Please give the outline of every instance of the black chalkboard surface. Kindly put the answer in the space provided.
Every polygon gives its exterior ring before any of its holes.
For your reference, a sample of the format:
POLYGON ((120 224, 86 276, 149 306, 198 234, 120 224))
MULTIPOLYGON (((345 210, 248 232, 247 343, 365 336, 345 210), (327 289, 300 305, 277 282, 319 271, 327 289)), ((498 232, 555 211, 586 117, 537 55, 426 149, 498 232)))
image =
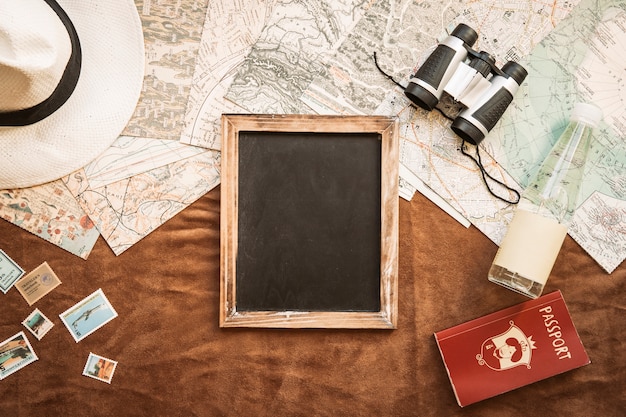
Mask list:
POLYGON ((371 116, 303 116, 225 115, 223 119, 222 162, 222 253, 220 325, 224 327, 337 327, 394 328, 397 305, 397 181, 397 132, 395 119, 371 116))
POLYGON ((350 311, 378 311, 380 307, 380 221, 381 139, 378 133, 369 134, 241 132, 239 142, 239 166, 247 168, 239 173, 239 202, 236 301, 239 310, 350 311))

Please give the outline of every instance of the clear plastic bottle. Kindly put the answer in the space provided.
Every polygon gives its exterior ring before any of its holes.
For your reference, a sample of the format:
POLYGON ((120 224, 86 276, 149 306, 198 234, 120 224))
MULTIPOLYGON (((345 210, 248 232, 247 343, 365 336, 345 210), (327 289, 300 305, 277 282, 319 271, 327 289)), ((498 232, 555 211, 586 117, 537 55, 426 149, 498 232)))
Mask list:
POLYGON ((577 103, 573 109, 569 123, 522 194, 511 223, 496 255, 488 275, 489 280, 512 290, 533 298, 540 296, 565 238, 568 224, 574 211, 593 130, 602 118, 602 111, 593 105, 585 103, 577 103))

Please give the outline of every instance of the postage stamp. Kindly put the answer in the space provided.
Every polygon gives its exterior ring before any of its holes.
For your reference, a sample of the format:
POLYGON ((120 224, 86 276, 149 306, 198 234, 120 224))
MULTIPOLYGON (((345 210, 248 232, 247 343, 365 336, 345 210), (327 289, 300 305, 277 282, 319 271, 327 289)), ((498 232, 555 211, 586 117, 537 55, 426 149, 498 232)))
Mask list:
POLYGON ((61 282, 49 265, 45 261, 42 264, 15 283, 16 288, 28 303, 31 306, 40 299, 57 287, 61 282))
POLYGON ((118 316, 118 315, 101 289, 99 289, 62 313, 59 316, 76 342, 78 342, 94 332, 118 316))
POLYGON ((20 279, 24 275, 24 270, 4 252, 5 251, 0 250, 0 289, 5 295, 16 281, 20 279))
POLYGON ((0 343, 0 380, 32 363, 38 359, 24 332, 22 331, 0 343))
POLYGON ((46 317, 39 309, 36 309, 21 323, 40 341, 43 337, 54 325, 51 320, 46 317))
POLYGON ((90 353, 83 371, 83 375, 105 382, 110 384, 118 362, 92 353, 90 353))

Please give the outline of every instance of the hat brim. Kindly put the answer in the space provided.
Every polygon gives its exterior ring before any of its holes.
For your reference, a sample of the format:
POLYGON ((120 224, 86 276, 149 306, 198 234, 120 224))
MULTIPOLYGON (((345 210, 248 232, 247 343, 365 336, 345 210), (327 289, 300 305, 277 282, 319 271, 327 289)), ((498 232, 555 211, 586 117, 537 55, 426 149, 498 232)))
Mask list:
POLYGON ((74 92, 64 105, 46 119, 31 125, 20 127, 0 127, 0 189, 25 188, 56 180, 85 166, 109 147, 118 137, 132 116, 137 104, 143 83, 145 59, 142 26, 134 0, 57 0, 74 24, 80 41, 82 52, 82 69, 74 92))

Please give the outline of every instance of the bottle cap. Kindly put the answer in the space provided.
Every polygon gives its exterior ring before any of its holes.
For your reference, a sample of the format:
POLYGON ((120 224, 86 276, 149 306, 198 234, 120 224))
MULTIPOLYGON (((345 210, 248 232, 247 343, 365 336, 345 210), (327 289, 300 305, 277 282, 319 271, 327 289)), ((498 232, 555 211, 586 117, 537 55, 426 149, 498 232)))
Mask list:
POLYGON ((601 109, 596 106, 592 104, 586 103, 576 103, 571 115, 570 119, 584 122, 596 127, 603 117, 603 113, 601 109))

